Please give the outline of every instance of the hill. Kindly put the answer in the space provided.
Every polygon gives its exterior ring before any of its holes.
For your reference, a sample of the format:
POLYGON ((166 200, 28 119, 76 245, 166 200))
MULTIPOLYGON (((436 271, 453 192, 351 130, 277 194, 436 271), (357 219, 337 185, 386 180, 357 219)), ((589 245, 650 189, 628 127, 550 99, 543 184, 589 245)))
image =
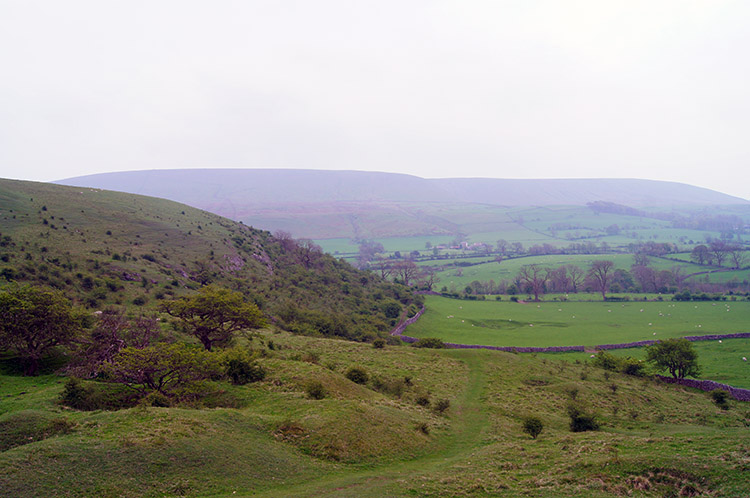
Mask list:
MULTIPOLYGON (((508 229, 509 211, 521 206, 551 207, 561 205, 582 207, 592 203, 605 202, 627 207, 667 210, 723 205, 742 207, 750 206, 748 201, 709 190, 680 183, 625 179, 572 179, 524 180, 471 178, 427 179, 401 174, 347 171, 249 169, 159 170, 110 173, 59 180, 61 184, 109 189, 170 199, 213 212, 250 225, 271 230, 283 229, 295 235, 321 239, 345 237, 355 239, 425 235, 451 235, 508 229)), ((521 226, 514 226, 518 230, 527 230, 521 226)))
POLYGON ((126 497, 314 496, 337 497, 424 496, 577 497, 748 496, 750 489, 746 476, 750 460, 747 407, 732 400, 728 410, 719 409, 705 393, 597 369, 586 365, 491 351, 431 350, 389 346, 379 350, 363 344, 269 332, 263 336, 277 345, 258 360, 270 372, 264 381, 243 386, 225 386, 238 400, 237 407, 205 409, 142 407, 117 411, 82 412, 61 408, 55 401, 63 386, 55 376, 26 379, 0 374, 0 488, 11 497, 68 497, 111 496, 126 497), (596 416, 601 430, 571 433, 566 409, 571 403, 596 416), (544 430, 535 440, 522 432, 523 418, 531 413, 543 420, 544 430), (304 388, 311 379, 320 381, 329 394, 322 400, 309 399, 304 388), (372 379, 364 384, 354 384, 343 375, 352 366, 363 367, 372 379), (443 398, 450 406, 441 414, 432 408, 443 398))
POLYGON ((413 298, 407 289, 354 269, 348 264, 325 254, 310 241, 296 241, 290 238, 277 239, 270 234, 207 212, 166 200, 89 188, 80 188, 0 179, 0 283, 12 281, 45 285, 65 291, 72 299, 94 310, 110 304, 124 304, 151 309, 161 300, 188 293, 204 284, 212 283, 243 292, 277 323, 290 330, 314 334, 333 335, 363 340, 385 333, 391 328, 393 318, 385 315, 384 304, 395 303, 402 309, 413 298))

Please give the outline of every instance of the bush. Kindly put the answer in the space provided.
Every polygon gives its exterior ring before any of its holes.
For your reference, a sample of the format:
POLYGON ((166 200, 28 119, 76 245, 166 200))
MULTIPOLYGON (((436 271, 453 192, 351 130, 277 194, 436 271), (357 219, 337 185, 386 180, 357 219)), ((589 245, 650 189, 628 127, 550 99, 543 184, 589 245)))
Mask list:
POLYGON ((372 344, 374 349, 382 349, 386 346, 386 342, 383 338, 379 338, 374 340, 372 344))
POLYGON ((729 408, 728 399, 729 401, 729 393, 726 391, 720 389, 716 389, 710 393, 713 401, 717 406, 723 410, 728 410, 729 408))
POLYGON ((425 407, 428 407, 430 403, 430 398, 426 395, 418 395, 415 401, 417 405, 425 407))
POLYGON ((570 420, 570 431, 575 432, 594 431, 599 429, 599 425, 596 419, 595 415, 585 413, 582 408, 576 405, 569 405, 567 409, 570 420))
POLYGON ((256 362, 238 358, 233 358, 228 361, 226 365, 226 374, 232 384, 237 385, 244 385, 251 382, 257 382, 262 380, 266 377, 266 372, 264 368, 256 362))
POLYGON ((534 440, 542 432, 543 428, 543 422, 539 418, 532 416, 526 416, 523 421, 523 432, 529 434, 534 440))
POLYGON ((346 378, 355 383, 360 384, 366 384, 369 378, 368 374, 365 370, 359 367, 352 367, 345 374, 346 378))
POLYGON ((446 399, 440 399, 435 402, 434 407, 435 412, 439 414, 443 414, 450 406, 450 401, 446 399))
POLYGON ((428 348, 441 349, 446 348, 445 343, 441 339, 437 338, 428 337, 426 338, 421 338, 416 342, 411 345, 419 348, 428 348))
POLYGON ((70 378, 66 383, 60 397, 60 402, 66 406, 79 410, 93 410, 98 408, 99 402, 95 398, 93 389, 84 386, 78 378, 70 378))
POLYGON ((395 397, 400 398, 406 388, 406 385, 403 379, 393 379, 374 377, 372 380, 372 385, 374 389, 382 393, 390 395, 395 397))
POLYGON ((320 381, 312 381, 307 384, 306 388, 306 392, 309 398, 312 399, 319 400, 325 398, 327 394, 326 390, 323 385, 320 381))

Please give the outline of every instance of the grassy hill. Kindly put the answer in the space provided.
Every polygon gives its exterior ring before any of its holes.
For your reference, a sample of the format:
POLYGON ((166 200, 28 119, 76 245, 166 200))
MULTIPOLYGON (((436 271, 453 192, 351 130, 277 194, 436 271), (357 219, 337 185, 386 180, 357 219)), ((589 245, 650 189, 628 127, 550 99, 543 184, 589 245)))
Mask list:
POLYGON ((45 285, 65 291, 69 297, 92 310, 113 304, 150 310, 162 300, 188 293, 204 284, 211 283, 241 291, 278 323, 292 330, 369 340, 390 330, 392 319, 384 315, 383 303, 395 302, 404 307, 413 298, 407 289, 354 269, 349 265, 323 253, 314 245, 289 239, 279 240, 269 234, 213 214, 170 201, 123 193, 29 182, 0 180, 0 286, 15 282, 45 285))
POLYGON ((501 496, 578 497, 747 496, 750 490, 746 476, 750 462, 750 410, 733 400, 728 411, 717 408, 705 393, 603 371, 585 365, 490 351, 424 350, 402 346, 377 350, 366 344, 265 332, 264 341, 276 344, 260 360, 270 373, 264 381, 246 386, 223 386, 239 400, 235 408, 202 409, 140 407, 117 411, 77 412, 55 404, 63 382, 53 375, 32 379, 0 375, 0 487, 8 497, 88 497, 355 496, 501 496), (602 425, 600 431, 575 433, 569 431, 566 407, 572 402, 595 414, 602 425), (522 418, 531 413, 543 419, 544 431, 535 441, 521 431, 522 418), (304 386, 311 380, 320 380, 329 393, 323 400, 308 399, 304 386), (343 375, 352 365, 364 368, 372 379, 363 385, 352 383, 343 375), (431 408, 438 399, 450 399, 450 406, 441 416, 431 408), (428 407, 417 404, 422 395, 430 401, 428 407))

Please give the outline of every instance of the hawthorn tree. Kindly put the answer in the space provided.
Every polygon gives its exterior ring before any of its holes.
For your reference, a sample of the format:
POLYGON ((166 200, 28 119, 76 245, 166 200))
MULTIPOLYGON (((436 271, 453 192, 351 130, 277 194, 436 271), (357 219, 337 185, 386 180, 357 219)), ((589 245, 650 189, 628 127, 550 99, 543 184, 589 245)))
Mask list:
POLYGON ((683 378, 687 376, 695 377, 700 375, 700 368, 697 359, 697 354, 691 342, 683 338, 671 338, 656 343, 646 348, 647 357, 647 361, 653 363, 658 370, 663 371, 668 370, 671 375, 675 378, 683 378))
POLYGON ((13 288, 0 294, 0 349, 12 351, 23 361, 24 375, 33 376, 38 374, 40 361, 49 350, 56 346, 70 344, 82 329, 84 322, 84 315, 73 308, 70 302, 61 292, 37 287, 26 286, 13 288))
POLYGON ((105 369, 111 382, 124 384, 144 397, 152 392, 158 392, 166 396, 171 397, 201 381, 212 378, 221 372, 220 358, 203 350, 180 343, 167 344, 159 343, 140 349, 128 347, 121 350, 114 357, 112 362, 106 365, 105 369))
POLYGON ((244 330, 260 328, 267 324, 261 312, 255 304, 245 302, 242 293, 210 285, 200 289, 197 294, 162 303, 161 310, 181 320, 188 332, 196 336, 201 342, 206 350, 210 351, 214 345, 225 346, 231 341, 234 333, 244 330))

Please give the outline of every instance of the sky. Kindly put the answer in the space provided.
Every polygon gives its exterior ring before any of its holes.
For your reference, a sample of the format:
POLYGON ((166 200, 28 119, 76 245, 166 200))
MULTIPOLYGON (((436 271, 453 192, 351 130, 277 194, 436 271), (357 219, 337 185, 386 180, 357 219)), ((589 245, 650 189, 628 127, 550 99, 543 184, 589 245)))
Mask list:
POLYGON ((565 0, 545 1, 305 0, 174 0, 0 0, 0 177, 44 181, 114 171, 173 168, 305 168, 400 172, 424 177, 563 178, 639 178, 683 182, 750 199, 750 2, 710 0, 565 0))

